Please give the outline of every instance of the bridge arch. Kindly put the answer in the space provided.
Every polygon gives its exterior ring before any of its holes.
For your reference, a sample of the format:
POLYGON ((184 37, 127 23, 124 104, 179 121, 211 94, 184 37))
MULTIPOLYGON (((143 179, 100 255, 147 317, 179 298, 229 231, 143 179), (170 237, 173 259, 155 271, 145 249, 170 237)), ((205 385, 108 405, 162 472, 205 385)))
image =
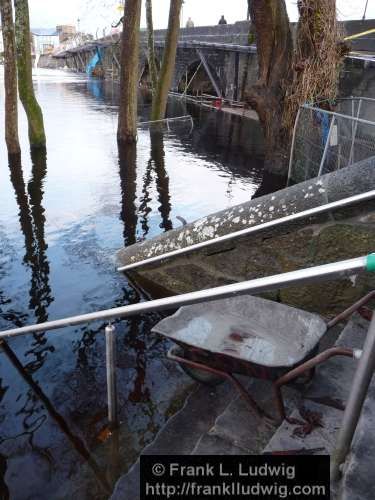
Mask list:
MULTIPOLYGON (((147 55, 142 54, 141 57, 140 71, 139 82, 142 87, 146 87, 151 88, 151 80, 148 59, 147 55)), ((156 66, 159 71, 160 68, 160 62, 158 58, 156 56, 155 60, 156 62, 156 66)))
MULTIPOLYGON (((213 84, 201 60, 197 59, 188 64, 180 73, 177 88, 178 92, 183 93, 186 91, 186 95, 197 95, 204 94, 217 95, 213 84)), ((221 87, 219 79, 214 68, 210 64, 209 67, 213 77, 219 85, 221 87)))

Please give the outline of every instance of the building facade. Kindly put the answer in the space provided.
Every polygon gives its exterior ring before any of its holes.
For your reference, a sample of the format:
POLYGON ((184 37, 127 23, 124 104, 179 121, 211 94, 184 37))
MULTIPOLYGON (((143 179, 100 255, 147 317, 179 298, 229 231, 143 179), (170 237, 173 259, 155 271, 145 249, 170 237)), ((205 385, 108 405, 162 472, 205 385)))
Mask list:
POLYGON ((38 56, 52 53, 55 48, 59 45, 59 36, 57 31, 55 28, 51 29, 46 29, 31 29, 32 37, 32 49, 34 55, 38 56))

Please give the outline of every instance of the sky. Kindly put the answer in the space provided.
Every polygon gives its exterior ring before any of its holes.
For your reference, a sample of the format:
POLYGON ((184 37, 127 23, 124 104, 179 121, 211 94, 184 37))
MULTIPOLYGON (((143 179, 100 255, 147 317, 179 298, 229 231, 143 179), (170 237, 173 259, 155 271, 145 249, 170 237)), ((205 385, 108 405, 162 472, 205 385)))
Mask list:
MULTIPOLYGON (((109 31, 111 24, 118 21, 121 16, 119 8, 121 0, 29 0, 31 21, 32 28, 52 28, 59 24, 77 24, 77 20, 80 19, 80 29, 85 32, 102 34, 104 28, 109 31)), ((246 18, 247 6, 247 0, 185 0, 181 23, 185 24, 190 15, 196 25, 212 25, 217 23, 221 15, 224 14, 229 24, 246 18)), ((366 0, 336 0, 340 19, 359 19, 363 16, 366 0)), ((154 20, 155 28, 166 28, 168 19, 169 0, 153 0, 154 20)), ((297 20, 296 0, 286 0, 289 16, 292 21, 297 20)), ((375 0, 368 0, 367 18, 375 18, 375 0)), ((143 7, 141 27, 145 27, 145 16, 143 7)))

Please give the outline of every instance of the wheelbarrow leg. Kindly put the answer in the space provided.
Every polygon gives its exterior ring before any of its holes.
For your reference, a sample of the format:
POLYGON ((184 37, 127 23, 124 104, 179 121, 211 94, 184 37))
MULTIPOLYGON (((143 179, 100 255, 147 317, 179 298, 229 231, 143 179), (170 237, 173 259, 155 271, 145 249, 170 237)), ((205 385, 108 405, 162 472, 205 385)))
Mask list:
POLYGON ((312 372, 316 366, 335 356, 341 356, 354 357, 353 349, 338 347, 334 347, 324 351, 288 372, 275 381, 273 385, 274 386, 275 398, 276 403, 281 419, 286 420, 291 423, 296 423, 294 419, 289 419, 286 415, 284 402, 281 389, 281 387, 294 380, 306 372, 312 372))
POLYGON ((224 378, 230 381, 248 404, 257 414, 261 418, 265 418, 270 421, 274 422, 274 419, 263 410, 256 402, 236 377, 232 374, 228 372, 222 371, 200 363, 186 359, 182 357, 176 355, 169 352, 168 354, 168 358, 178 363, 185 364, 193 368, 209 372, 215 374, 224 378))
POLYGON ((269 415, 259 406, 249 393, 244 387, 238 380, 238 379, 231 374, 227 373, 227 377, 237 389, 241 395, 251 408, 255 410, 259 417, 264 418, 273 423, 274 423, 275 419, 269 415))

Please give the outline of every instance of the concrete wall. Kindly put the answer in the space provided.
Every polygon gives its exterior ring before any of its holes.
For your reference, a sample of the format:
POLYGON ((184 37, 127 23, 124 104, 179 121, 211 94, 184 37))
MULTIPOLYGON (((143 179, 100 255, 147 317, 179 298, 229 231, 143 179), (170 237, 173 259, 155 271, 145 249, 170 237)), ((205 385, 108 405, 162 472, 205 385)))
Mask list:
MULTIPOLYGON (((172 259, 161 264, 150 265, 136 272, 131 272, 131 277, 153 295, 177 294, 263 276, 271 275, 367 254, 375 251, 375 202, 369 202, 320 216, 312 220, 284 225, 278 229, 264 231, 242 239, 185 256, 172 259)), ((211 215, 177 230, 171 231, 151 240, 121 250, 118 255, 120 263, 126 264, 228 233, 301 211, 375 188, 375 158, 334 173, 277 192, 211 215)), ((331 315, 347 306, 375 286, 375 275, 362 275, 349 279, 333 281, 326 283, 281 290, 271 296, 285 303, 331 315)))

